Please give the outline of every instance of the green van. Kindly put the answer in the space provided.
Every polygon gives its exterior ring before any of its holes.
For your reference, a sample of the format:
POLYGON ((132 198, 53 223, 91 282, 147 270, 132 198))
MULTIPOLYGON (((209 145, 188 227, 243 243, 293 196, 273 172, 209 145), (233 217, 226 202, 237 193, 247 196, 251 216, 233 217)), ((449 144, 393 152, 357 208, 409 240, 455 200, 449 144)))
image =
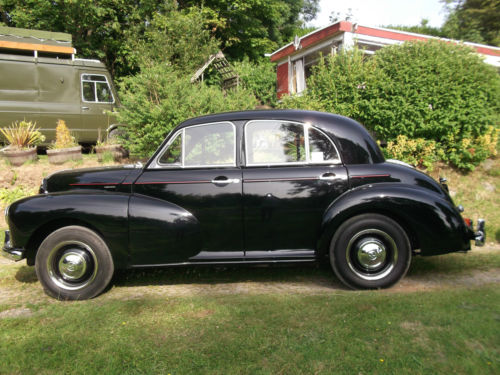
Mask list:
POLYGON ((100 128, 104 137, 107 131, 111 135, 119 126, 113 113, 120 104, 110 75, 104 64, 96 60, 79 59, 74 57, 74 48, 69 45, 67 39, 72 40, 70 35, 4 27, 0 27, 0 127, 9 126, 13 121, 24 120, 35 121, 45 136, 47 144, 54 139, 57 120, 63 119, 72 133, 80 143, 95 143, 100 128))

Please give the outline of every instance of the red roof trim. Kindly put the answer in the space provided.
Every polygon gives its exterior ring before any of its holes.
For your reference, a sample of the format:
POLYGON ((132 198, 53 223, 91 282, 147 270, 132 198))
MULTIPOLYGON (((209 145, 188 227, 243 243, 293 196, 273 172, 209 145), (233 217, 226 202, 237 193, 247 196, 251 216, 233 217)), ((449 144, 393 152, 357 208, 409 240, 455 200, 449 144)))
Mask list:
POLYGON ((363 26, 359 26, 355 33, 360 34, 371 36, 384 38, 394 40, 404 41, 417 40, 428 40, 429 37, 413 35, 408 34, 400 33, 393 31, 377 29, 363 26))
MULTIPOLYGON (((423 41, 431 39, 443 40, 449 42, 458 43, 458 41, 439 38, 425 35, 401 32, 384 29, 363 26, 359 25, 354 33, 364 35, 399 41, 421 40, 423 41)), ((300 45, 304 49, 335 35, 340 32, 352 32, 352 23, 345 21, 341 21, 305 36, 300 39, 300 45)), ((292 42, 278 51, 271 55, 271 61, 276 62, 297 52, 292 42)), ((482 46, 470 43, 465 43, 465 45, 472 47, 479 53, 494 56, 500 56, 500 51, 494 48, 490 48, 487 46, 482 46)))
MULTIPOLYGON (((361 26, 359 26, 355 33, 365 35, 384 38, 387 39, 403 41, 418 40, 423 40, 436 39, 451 42, 457 43, 459 41, 438 38, 430 36, 402 33, 395 31, 386 30, 361 26)), ((500 51, 484 46, 471 45, 466 43, 465 45, 469 46, 475 49, 477 52, 488 55, 500 56, 500 51)))
MULTIPOLYGON (((305 36, 300 39, 300 44, 302 48, 306 48, 311 46, 323 40, 336 34, 341 31, 351 31, 352 26, 350 22, 345 21, 341 21, 334 24, 310 34, 305 36)), ((286 47, 281 50, 279 50, 271 56, 271 61, 275 62, 284 58, 297 51, 292 43, 286 47)))

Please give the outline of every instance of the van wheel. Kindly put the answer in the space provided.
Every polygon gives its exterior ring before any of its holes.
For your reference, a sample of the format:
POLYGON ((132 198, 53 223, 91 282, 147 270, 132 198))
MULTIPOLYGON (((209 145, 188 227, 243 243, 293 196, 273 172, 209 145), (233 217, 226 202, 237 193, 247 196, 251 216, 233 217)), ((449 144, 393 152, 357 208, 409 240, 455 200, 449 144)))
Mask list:
POLYGON ((114 269, 112 257, 106 244, 99 235, 87 228, 79 226, 68 226, 52 232, 41 244, 36 255, 35 267, 37 275, 45 291, 48 295, 61 300, 80 300, 92 298, 101 293, 108 285, 113 275, 114 269))
POLYGON ((339 227, 332 241, 330 248, 330 263, 337 277, 347 286, 354 289, 373 289, 390 287, 400 280, 406 273, 411 262, 411 247, 405 231, 393 220, 385 216, 377 214, 364 214, 349 219, 339 227))

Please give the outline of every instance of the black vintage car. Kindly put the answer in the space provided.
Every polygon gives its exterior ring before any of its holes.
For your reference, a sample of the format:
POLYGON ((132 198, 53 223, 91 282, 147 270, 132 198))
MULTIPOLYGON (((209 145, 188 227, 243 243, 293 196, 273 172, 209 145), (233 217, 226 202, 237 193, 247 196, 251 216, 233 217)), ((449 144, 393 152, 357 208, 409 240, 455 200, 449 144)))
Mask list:
POLYGON ((382 288, 391 286, 404 276, 414 254, 431 255, 470 250, 470 239, 484 244, 484 220, 474 232, 470 219, 464 219, 450 197, 445 182, 438 183, 428 176, 401 162, 385 160, 377 144, 362 125, 348 118, 326 113, 288 110, 223 113, 190 119, 176 127, 146 164, 107 168, 62 171, 43 179, 39 195, 15 201, 5 212, 10 231, 6 232, 4 253, 16 260, 27 259, 28 265, 34 265, 39 279, 48 294, 60 299, 83 299, 97 296, 109 283, 115 269, 204 264, 242 264, 311 262, 327 259, 340 280, 351 288, 382 288))

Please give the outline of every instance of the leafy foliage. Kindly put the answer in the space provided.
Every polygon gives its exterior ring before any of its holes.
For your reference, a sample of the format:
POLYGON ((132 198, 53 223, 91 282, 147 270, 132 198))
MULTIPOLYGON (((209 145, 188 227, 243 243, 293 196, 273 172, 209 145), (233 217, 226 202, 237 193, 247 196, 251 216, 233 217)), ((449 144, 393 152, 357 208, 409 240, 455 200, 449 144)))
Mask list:
POLYGON ((144 31, 142 25, 131 27, 131 33, 137 36, 129 40, 130 51, 129 58, 136 68, 151 66, 159 63, 172 65, 177 71, 187 74, 192 74, 205 62, 208 57, 219 49, 219 43, 204 26, 206 19, 205 13, 197 8, 191 8, 184 10, 179 10, 173 6, 167 11, 155 13, 144 31))
POLYGON ((432 140, 426 140, 422 138, 410 139, 404 135, 398 135, 394 141, 390 141, 387 143, 387 147, 382 149, 386 158, 393 159, 402 160, 412 165, 432 171, 434 163, 440 159, 442 151, 436 149, 436 142, 432 140))
POLYGON ((500 46, 500 2, 497 0, 444 0, 443 2, 447 4, 448 12, 448 16, 446 21, 442 28, 443 31, 448 37, 461 40, 500 46))
POLYGON ((150 67, 145 67, 135 76, 125 78, 120 86, 123 109, 120 113, 120 120, 128 124, 123 140, 124 144, 133 154, 150 155, 159 145, 170 131, 181 122, 191 117, 225 111, 254 108, 257 102, 252 93, 244 89, 229 92, 225 95, 219 87, 211 87, 204 84, 191 84, 189 78, 174 70, 172 66, 164 64, 157 64, 150 67))
POLYGON ((423 42, 408 42, 402 45, 383 48, 370 58, 364 59, 360 51, 342 52, 321 62, 315 69, 314 73, 307 83, 308 91, 301 97, 288 97, 283 102, 281 106, 329 111, 355 118, 364 124, 382 140, 397 142, 397 136, 402 135, 412 139, 422 139, 436 142, 436 149, 442 151, 439 155, 445 161, 449 161, 460 168, 471 169, 487 157, 496 153, 500 103, 500 79, 495 69, 482 62, 480 57, 470 49, 463 46, 435 41, 423 42))
POLYGON ((304 21, 310 21, 315 17, 319 7, 319 0, 185 0, 179 2, 181 8, 196 6, 201 7, 212 15, 211 20, 207 25, 221 42, 225 54, 234 59, 241 59, 246 56, 253 60, 261 59, 265 53, 271 52, 293 37, 297 28, 303 26, 304 21))
POLYGON ((24 120, 19 122, 14 122, 10 127, 4 128, 0 128, 0 132, 4 137, 9 144, 10 149, 23 149, 38 145, 45 140, 45 136, 40 133, 36 127, 36 123, 29 121, 24 120))
POLYGON ((248 58, 246 58, 242 61, 233 63, 233 65, 240 78, 242 85, 252 92, 260 102, 262 104, 274 106, 277 100, 276 93, 276 70, 275 65, 268 60, 261 60, 256 63, 250 62, 248 58))

